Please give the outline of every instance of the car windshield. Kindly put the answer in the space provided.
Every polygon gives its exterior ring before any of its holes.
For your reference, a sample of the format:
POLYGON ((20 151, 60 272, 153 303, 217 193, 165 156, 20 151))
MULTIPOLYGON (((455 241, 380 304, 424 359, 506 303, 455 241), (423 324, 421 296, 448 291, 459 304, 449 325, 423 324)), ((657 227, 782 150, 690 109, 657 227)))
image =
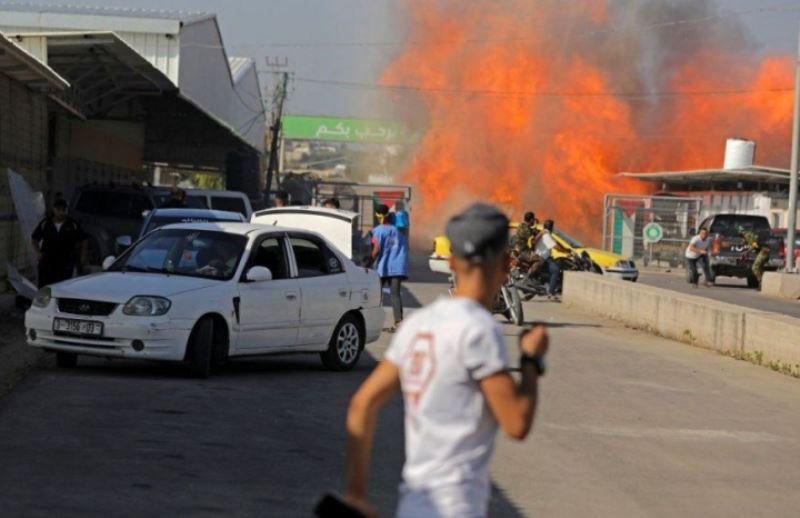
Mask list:
POLYGON ((570 248, 583 248, 583 245, 576 239, 567 234, 561 230, 554 229, 553 234, 559 238, 563 241, 567 243, 570 248))
POLYGON ((173 224, 188 223, 199 223, 219 221, 237 221, 232 219, 220 219, 207 217, 189 216, 166 216, 155 214, 149 221, 146 228, 143 231, 143 235, 162 227, 173 224))
POLYGON ((183 229, 163 229, 149 235, 125 253, 112 267, 109 271, 136 272, 189 276, 220 280, 228 280, 232 278, 237 268, 245 247, 247 239, 243 236, 214 231, 183 229))

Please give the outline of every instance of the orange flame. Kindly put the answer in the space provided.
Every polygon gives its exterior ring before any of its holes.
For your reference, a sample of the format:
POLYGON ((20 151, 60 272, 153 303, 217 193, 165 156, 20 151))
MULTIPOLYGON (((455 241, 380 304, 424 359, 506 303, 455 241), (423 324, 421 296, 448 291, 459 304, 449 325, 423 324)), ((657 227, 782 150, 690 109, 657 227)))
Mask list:
POLYGON ((608 31, 603 38, 576 37, 572 45, 565 43, 572 31, 600 31, 614 28, 614 14, 603 0, 574 0, 568 13, 558 4, 513 0, 485 3, 407 0, 411 41, 385 72, 381 81, 388 85, 416 85, 425 120, 424 136, 403 177, 416 187, 415 220, 437 233, 450 213, 475 200, 491 201, 507 207, 517 218, 524 210, 534 210, 540 218, 554 218, 560 227, 596 242, 599 237, 604 192, 646 192, 647 184, 619 179, 620 171, 656 171, 721 166, 726 136, 756 139, 760 159, 786 163, 792 112, 792 92, 774 92, 792 86, 793 60, 787 56, 760 59, 737 46, 711 43, 661 62, 645 53, 649 34, 621 35, 608 31), (632 95, 653 90, 664 92, 707 92, 703 95, 632 95), (660 64, 654 72, 641 73, 651 63, 660 64))

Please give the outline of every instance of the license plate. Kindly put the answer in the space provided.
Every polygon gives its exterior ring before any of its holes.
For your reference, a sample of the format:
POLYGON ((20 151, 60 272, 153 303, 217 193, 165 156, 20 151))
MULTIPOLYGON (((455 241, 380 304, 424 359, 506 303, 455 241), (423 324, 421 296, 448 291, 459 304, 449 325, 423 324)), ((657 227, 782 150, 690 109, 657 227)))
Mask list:
POLYGON ((103 323, 99 322, 71 319, 56 318, 53 325, 54 331, 73 335, 101 337, 103 334, 103 323))

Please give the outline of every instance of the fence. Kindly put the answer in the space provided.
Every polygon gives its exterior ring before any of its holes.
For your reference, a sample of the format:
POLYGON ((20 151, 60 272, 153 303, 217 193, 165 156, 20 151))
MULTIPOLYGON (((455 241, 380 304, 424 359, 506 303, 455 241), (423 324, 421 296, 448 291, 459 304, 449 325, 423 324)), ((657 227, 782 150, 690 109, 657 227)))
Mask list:
POLYGON ((684 265, 684 251, 689 240, 701 221, 702 198, 694 198, 663 196, 644 196, 620 194, 606 194, 604 201, 603 230, 603 248, 626 257, 632 257, 647 265, 659 267, 675 267, 684 265), (664 236, 656 243, 644 242, 644 228, 651 223, 659 224, 664 236))

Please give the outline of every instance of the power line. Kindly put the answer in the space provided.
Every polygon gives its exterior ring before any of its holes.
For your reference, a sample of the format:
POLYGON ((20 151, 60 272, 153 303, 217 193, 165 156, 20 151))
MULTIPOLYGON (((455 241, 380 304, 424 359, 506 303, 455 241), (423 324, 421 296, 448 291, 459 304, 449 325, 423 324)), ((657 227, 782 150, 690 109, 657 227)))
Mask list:
POLYGON ((329 80, 316 78, 294 77, 295 81, 313 84, 328 85, 351 89, 399 92, 422 93, 439 93, 469 96, 494 96, 504 98, 517 98, 521 99, 541 97, 561 98, 566 97, 603 97, 641 99, 657 97, 726 96, 746 95, 766 93, 785 93, 794 91, 794 87, 767 89, 705 90, 632 92, 594 92, 566 91, 562 92, 554 91, 512 91, 490 90, 469 90, 450 88, 391 84, 387 85, 329 80))

